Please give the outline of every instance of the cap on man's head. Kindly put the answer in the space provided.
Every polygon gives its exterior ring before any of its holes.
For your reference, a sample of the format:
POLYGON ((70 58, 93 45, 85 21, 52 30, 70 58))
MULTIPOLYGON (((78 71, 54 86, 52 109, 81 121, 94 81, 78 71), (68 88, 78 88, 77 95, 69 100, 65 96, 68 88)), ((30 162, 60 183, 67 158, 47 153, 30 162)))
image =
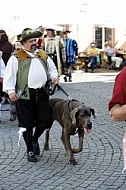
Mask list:
POLYGON ((71 31, 67 30, 66 30, 62 32, 64 33, 62 34, 71 33, 71 31))
POLYGON ((20 42, 21 42, 25 41, 31 38, 38 38, 42 36, 42 33, 39 31, 35 31, 30 28, 25 28, 22 32, 20 42))

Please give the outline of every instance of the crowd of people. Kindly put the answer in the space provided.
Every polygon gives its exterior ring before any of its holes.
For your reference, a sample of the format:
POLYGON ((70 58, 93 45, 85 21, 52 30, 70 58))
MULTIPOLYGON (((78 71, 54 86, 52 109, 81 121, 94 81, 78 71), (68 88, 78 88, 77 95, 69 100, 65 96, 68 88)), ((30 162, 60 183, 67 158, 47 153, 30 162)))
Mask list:
POLYGON ((126 64, 126 62, 122 53, 121 55, 119 50, 118 50, 116 46, 118 42, 117 40, 117 42, 113 44, 112 41, 106 41, 104 45, 104 49, 102 53, 101 53, 97 47, 96 43, 95 42, 91 42, 87 52, 88 58, 88 68, 90 68, 92 73, 93 71, 94 73, 94 69, 97 68, 101 68, 102 66, 102 60, 106 60, 105 61, 108 66, 109 67, 105 67, 110 69, 112 70, 116 70, 120 71, 126 64))
MULTIPOLYGON (((61 74, 63 74, 70 79, 68 81, 65 77, 65 82, 69 81, 70 83, 72 80, 72 74, 71 67, 75 62, 75 58, 77 54, 78 47, 77 42, 68 36, 70 32, 69 30, 63 32, 65 38, 56 35, 55 29, 51 28, 46 28, 46 35, 43 35, 42 31, 38 30, 33 30, 30 28, 25 28, 22 33, 17 36, 18 38, 16 43, 14 47, 9 41, 7 35, 4 30, 0 30, 0 50, 1 54, 0 61, 0 76, 1 92, 0 97, 2 97, 1 102, 5 103, 4 97, 9 101, 10 105, 10 121, 14 121, 17 117, 18 121, 19 131, 19 137, 23 136, 26 145, 27 153, 27 157, 28 161, 33 162, 37 162, 37 157, 35 156, 40 154, 40 149, 38 140, 41 135, 44 131, 48 125, 49 119, 51 115, 50 111, 49 102, 49 93, 45 90, 45 86, 48 80, 51 80, 51 84, 55 86, 59 82, 61 74)), ((19 142, 20 144, 20 137, 19 142)))
MULTIPOLYGON (((33 162, 37 162, 37 157, 40 153, 39 139, 42 134, 46 129, 48 125, 49 119, 51 115, 49 104, 49 95, 45 88, 48 80, 50 80, 52 85, 59 84, 60 76, 64 74, 64 81, 67 82, 67 81, 72 82, 72 71, 75 64, 75 60, 78 55, 78 45, 75 39, 71 38, 71 31, 67 30, 63 30, 63 37, 56 35, 56 32, 54 28, 48 27, 46 30, 46 35, 44 35, 42 31, 38 30, 33 30, 30 28, 25 28, 22 33, 17 36, 18 38, 17 44, 14 46, 9 42, 7 34, 4 30, 0 30, 0 88, 1 92, 0 97, 4 97, 0 101, 5 104, 6 98, 10 105, 10 121, 14 121, 17 116, 18 122, 19 132, 19 137, 23 136, 26 145, 27 153, 27 157, 28 161, 33 162)), ((109 108, 110 114, 113 119, 117 121, 122 121, 126 120, 125 113, 125 86, 124 82, 125 68, 117 77, 114 88, 113 93, 112 99, 109 104, 109 108)), ((105 43, 105 53, 108 59, 110 69, 113 65, 113 67, 119 68, 122 62, 123 62, 122 58, 116 57, 117 48, 115 48, 116 44, 113 45, 111 41, 105 43)), ((99 58, 100 54, 95 42, 91 42, 90 46, 87 53, 89 59, 88 66, 93 73, 96 65, 99 64, 99 58)), ((19 142, 20 144, 20 137, 19 142)))

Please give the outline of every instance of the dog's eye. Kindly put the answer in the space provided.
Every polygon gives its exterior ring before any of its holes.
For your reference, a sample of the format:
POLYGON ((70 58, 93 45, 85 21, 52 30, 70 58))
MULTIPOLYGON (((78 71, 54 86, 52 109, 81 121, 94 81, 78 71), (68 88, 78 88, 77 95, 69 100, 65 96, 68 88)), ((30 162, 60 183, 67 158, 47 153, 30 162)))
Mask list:
POLYGON ((81 110, 81 112, 80 110, 78 114, 82 117, 91 117, 91 113, 87 110, 81 110))
POLYGON ((91 113, 89 112, 87 112, 86 111, 85 116, 90 117, 91 117, 91 113))

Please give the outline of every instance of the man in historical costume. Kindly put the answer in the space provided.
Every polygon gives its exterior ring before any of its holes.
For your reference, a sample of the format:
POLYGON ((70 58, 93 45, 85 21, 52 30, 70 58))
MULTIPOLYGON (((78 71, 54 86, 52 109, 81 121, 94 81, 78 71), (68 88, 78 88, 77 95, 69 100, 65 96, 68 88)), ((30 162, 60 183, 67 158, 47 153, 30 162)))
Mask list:
POLYGON ((8 61, 10 57, 12 52, 14 51, 14 47, 13 46, 9 41, 8 37, 4 29, 3 31, 1 28, 0 33, 0 51, 2 51, 2 58, 5 64, 5 67, 7 65, 7 61, 8 61))
MULTIPOLYGON (((2 59, 4 62, 5 66, 6 66, 8 61, 10 57, 12 52, 14 51, 14 47, 13 46, 9 41, 8 36, 5 30, 1 29, 0 30, 0 50, 2 53, 2 59)), ((4 97, 3 102, 4 103, 9 103, 6 93, 3 93, 2 91, 2 96, 4 97)))
POLYGON ((42 48, 53 60, 57 68, 59 76, 61 76, 63 73, 63 65, 66 61, 66 54, 63 40, 59 35, 58 37, 55 33, 55 29, 54 29, 50 27, 51 28, 46 28, 47 34, 47 36, 48 37, 44 38, 44 42, 42 44, 42 48))
POLYGON ((39 31, 35 31, 29 28, 25 28, 22 32, 21 36, 21 40, 22 48, 11 56, 8 62, 6 67, 5 74, 3 82, 3 91, 8 92, 9 97, 12 102, 16 102, 17 114, 20 129, 18 133, 19 133, 19 141, 22 134, 27 148, 27 157, 28 161, 34 162, 38 161, 36 155, 40 155, 40 149, 39 145, 38 140, 41 135, 46 128, 50 117, 49 96, 46 92, 44 87, 46 83, 49 76, 53 85, 56 85, 58 82, 58 73, 54 63, 52 59, 48 56, 46 54, 43 50, 36 49, 36 45, 37 41, 36 38, 38 38, 43 34, 39 31), (33 129, 35 126, 34 135, 33 133, 33 129))
POLYGON ((72 67, 75 63, 75 59, 78 54, 78 45, 76 41, 69 36, 71 31, 67 30, 66 29, 63 33, 64 35, 64 39, 66 54, 66 63, 67 73, 66 71, 64 79, 66 83, 67 81, 67 77, 69 78, 69 82, 72 82, 72 67))

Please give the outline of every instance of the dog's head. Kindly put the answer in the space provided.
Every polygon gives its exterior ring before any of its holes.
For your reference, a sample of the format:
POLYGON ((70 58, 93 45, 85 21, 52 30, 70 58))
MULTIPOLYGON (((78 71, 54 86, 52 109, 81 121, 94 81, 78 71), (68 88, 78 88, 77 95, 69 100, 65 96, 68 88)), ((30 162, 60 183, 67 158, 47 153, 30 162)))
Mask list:
POLYGON ((92 114, 95 119, 95 110, 93 108, 85 106, 86 105, 82 105, 80 106, 79 106, 75 108, 70 112, 70 116, 72 120, 72 124, 74 124, 78 123, 82 125, 84 129, 85 132, 89 134, 90 132, 91 134, 92 124, 91 120, 91 116, 92 114))

